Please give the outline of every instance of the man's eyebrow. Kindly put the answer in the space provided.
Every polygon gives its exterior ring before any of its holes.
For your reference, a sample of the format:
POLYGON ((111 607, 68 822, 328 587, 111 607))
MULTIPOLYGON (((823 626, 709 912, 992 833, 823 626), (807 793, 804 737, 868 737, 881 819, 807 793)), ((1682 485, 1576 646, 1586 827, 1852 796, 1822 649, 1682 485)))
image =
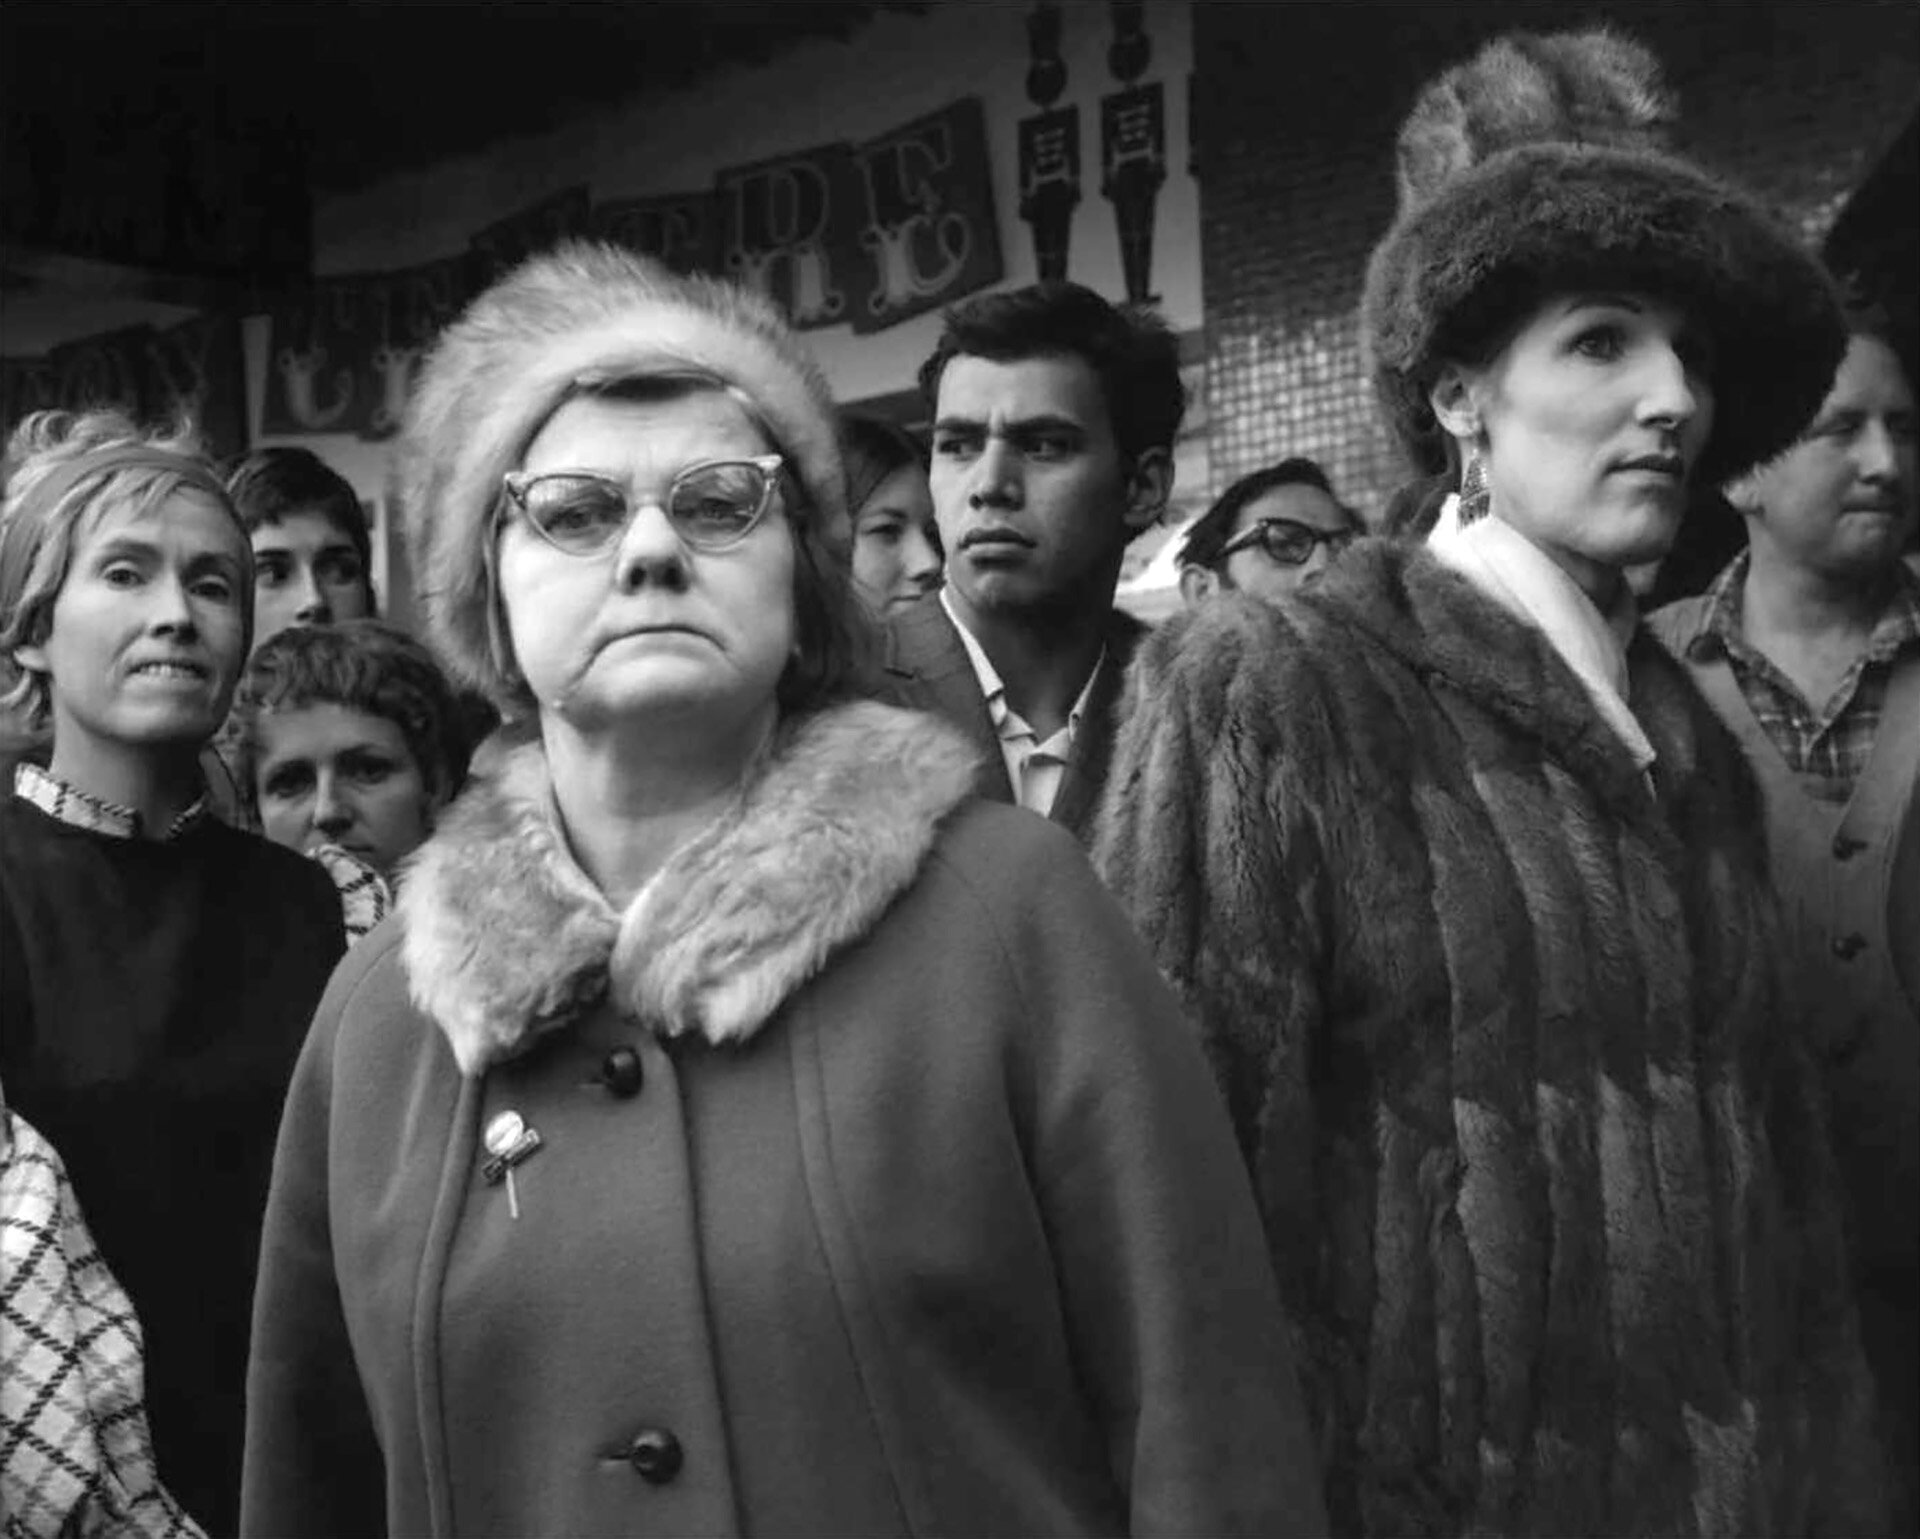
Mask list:
POLYGON ((934 432, 982 432, 985 426, 977 419, 950 416, 936 419, 933 425, 934 432))
POLYGON ((1055 414, 1049 414, 1009 421, 1004 429, 1010 435, 1030 436, 1045 433, 1083 434, 1086 430, 1084 425, 1071 417, 1055 414))

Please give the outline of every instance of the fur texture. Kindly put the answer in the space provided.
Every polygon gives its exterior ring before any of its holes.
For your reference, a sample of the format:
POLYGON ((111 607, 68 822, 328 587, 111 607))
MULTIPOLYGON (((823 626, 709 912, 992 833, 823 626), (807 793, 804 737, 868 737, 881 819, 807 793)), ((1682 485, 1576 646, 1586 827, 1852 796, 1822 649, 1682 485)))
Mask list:
POLYGON ((830 391, 814 359, 768 299, 756 292, 700 276, 682 276, 647 258, 610 246, 574 242, 533 258, 477 298, 439 340, 424 366, 397 450, 397 487, 410 555, 430 633, 452 671, 502 704, 514 693, 490 641, 484 554, 501 497, 501 482, 546 420, 577 384, 691 372, 709 375, 743 392, 767 422, 832 544, 847 546, 851 534, 830 391))
POLYGON ((1802 242, 1748 196, 1687 162, 1649 148, 1668 110, 1657 72, 1645 50, 1609 34, 1502 39, 1424 92, 1401 134, 1401 212, 1371 256, 1361 303, 1361 337, 1382 411, 1419 471, 1432 475, 1447 467, 1445 441, 1427 399, 1444 360, 1473 360, 1551 294, 1598 287, 1642 289, 1687 305, 1711 338, 1715 423, 1699 472, 1712 485, 1732 479, 1785 449, 1817 408, 1844 351, 1845 333, 1832 280, 1802 242))
POLYGON ((1152 634, 1134 664, 1094 857, 1187 1003, 1221 1079, 1256 1182, 1320 1428, 1337 1534, 1875 1533, 1880 1488, 1867 1385, 1841 1264, 1840 1200, 1806 1054, 1779 1009, 1756 790, 1737 750, 1671 659, 1643 632, 1629 650, 1633 706, 1658 753, 1653 794, 1549 644, 1419 550, 1367 541, 1281 610, 1228 598, 1152 634))
POLYGON ((612 992, 615 1002, 662 1035, 693 1033, 712 1043, 747 1041, 839 949, 862 936, 915 877, 943 818, 972 790, 975 757, 955 732, 928 717, 871 702, 828 709, 784 728, 770 759, 742 793, 736 812, 681 847, 620 915, 616 913, 567 852, 555 821, 543 755, 537 742, 520 743, 481 770, 420 853, 399 903, 413 1003, 443 1030, 463 1073, 475 1077, 612 992))
POLYGON ((1510 33, 1495 39, 1470 60, 1443 73, 1423 90, 1402 127, 1397 142, 1400 208, 1403 214, 1431 200, 1454 176, 1506 148, 1546 140, 1644 150, 1665 148, 1677 108, 1654 54, 1639 43, 1602 27, 1590 31, 1554 34, 1510 33))

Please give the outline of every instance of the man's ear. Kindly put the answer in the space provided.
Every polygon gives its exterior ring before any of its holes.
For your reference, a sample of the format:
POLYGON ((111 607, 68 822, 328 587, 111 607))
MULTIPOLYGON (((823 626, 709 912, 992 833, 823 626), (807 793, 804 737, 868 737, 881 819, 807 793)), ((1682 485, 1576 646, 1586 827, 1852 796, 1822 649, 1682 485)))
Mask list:
POLYGON ((1456 364, 1445 364, 1429 393, 1429 403, 1437 422, 1448 435, 1464 443, 1477 442, 1481 436, 1482 427, 1479 409, 1474 399, 1472 382, 1466 371, 1456 364))
POLYGON ((1729 503, 1740 513, 1749 518, 1758 518, 1764 513, 1764 502, 1762 494, 1762 476, 1757 472, 1742 477, 1725 485, 1721 490, 1729 503))
POLYGON ((1174 467, 1171 451, 1166 448, 1152 448, 1143 452, 1133 463, 1128 477, 1127 506, 1122 519, 1130 534, 1137 534, 1160 520, 1165 511, 1174 480, 1174 467))
POLYGON ((1222 587, 1219 573, 1198 564, 1181 567, 1178 576, 1178 587, 1183 603, 1188 607, 1197 607, 1220 591, 1222 587))
POLYGON ((45 673, 49 670, 43 645, 35 643, 26 643, 16 647, 12 654, 15 665, 23 671, 45 673))

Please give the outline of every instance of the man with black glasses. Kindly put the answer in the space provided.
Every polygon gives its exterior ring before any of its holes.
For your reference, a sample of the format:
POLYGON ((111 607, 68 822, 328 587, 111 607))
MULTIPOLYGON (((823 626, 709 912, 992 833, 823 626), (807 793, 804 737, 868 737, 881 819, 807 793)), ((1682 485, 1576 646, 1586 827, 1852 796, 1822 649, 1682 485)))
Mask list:
POLYGON ((1347 544, 1365 531, 1357 515, 1338 500, 1322 467, 1308 458, 1292 457, 1237 480, 1189 529, 1178 557, 1181 598, 1190 608, 1223 591, 1240 591, 1268 603, 1289 595, 1322 570, 1347 544))

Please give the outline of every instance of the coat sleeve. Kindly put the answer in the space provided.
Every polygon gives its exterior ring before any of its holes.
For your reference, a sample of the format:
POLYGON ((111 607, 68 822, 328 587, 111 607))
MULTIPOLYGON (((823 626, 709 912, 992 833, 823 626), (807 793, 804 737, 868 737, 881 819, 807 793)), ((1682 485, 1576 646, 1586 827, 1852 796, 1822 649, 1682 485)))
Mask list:
POLYGON ((329 1209, 329 1181, 334 1065, 342 1011, 364 972, 370 952, 355 952, 335 973, 294 1071, 278 1137, 254 1299, 241 1501, 241 1534, 277 1538, 375 1535, 385 1530, 384 1467, 350 1344, 334 1268, 329 1209))
POLYGON ((1306 1428, 1287 1330, 1250 1188, 1218 1096, 1174 997, 1144 955, 1138 938, 1068 836, 1050 828, 1043 868, 1022 875, 1023 911, 1005 927, 1032 1032, 1023 1038, 1032 1177, 1052 1248, 1075 1357, 1094 1403, 1134 1535, 1306 1535, 1326 1532, 1318 1472, 1306 1428))
POLYGON ((1887 1533, 1887 1472, 1876 1426, 1874 1385, 1861 1343, 1857 1304, 1848 1267, 1843 1193, 1827 1130, 1823 1086, 1804 1036, 1788 1032, 1776 1055, 1768 1122, 1791 1242, 1787 1249, 1798 1272, 1794 1280, 1795 1318, 1785 1326, 1799 1358, 1798 1379, 1806 1399, 1805 1431, 1810 1444, 1803 1468, 1803 1489, 1784 1505, 1798 1530, 1819 1537, 1887 1533))

